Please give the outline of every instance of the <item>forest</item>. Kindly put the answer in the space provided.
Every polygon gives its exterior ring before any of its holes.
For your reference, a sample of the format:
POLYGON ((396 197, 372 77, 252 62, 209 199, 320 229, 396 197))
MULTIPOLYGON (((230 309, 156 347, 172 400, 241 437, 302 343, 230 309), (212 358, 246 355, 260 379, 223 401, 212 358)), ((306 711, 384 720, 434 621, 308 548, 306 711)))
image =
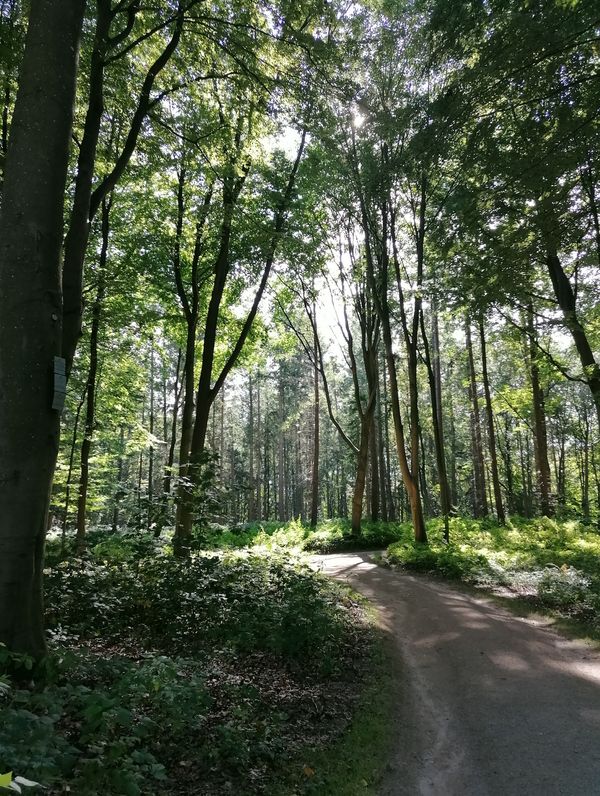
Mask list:
MULTIPOLYGON (((382 785, 386 763, 398 738, 397 658, 381 618, 381 595, 359 579, 373 561, 384 578, 413 578, 492 595, 522 611, 537 611, 579 637, 600 638, 600 8, 595 0, 70 0, 0 0, 0 791, 93 794, 308 794, 421 793, 417 786, 382 785), (335 555, 358 566, 359 575, 339 575, 335 555)), ((445 784, 427 793, 489 793, 445 784)), ((551 793, 541 786, 497 793, 551 793)), ((594 793, 581 783, 564 793, 594 793)))

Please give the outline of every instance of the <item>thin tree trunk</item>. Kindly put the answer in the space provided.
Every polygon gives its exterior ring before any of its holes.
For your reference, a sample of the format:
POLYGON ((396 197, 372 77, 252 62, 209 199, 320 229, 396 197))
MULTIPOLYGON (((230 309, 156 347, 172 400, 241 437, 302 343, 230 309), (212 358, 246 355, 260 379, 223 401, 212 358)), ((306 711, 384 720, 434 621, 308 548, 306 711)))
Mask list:
POLYGON ((148 500, 146 526, 146 530, 150 531, 152 525, 153 515, 154 474, 154 442, 155 420, 155 363, 154 336, 152 335, 150 341, 150 394, 149 423, 150 441, 148 459, 148 485, 147 489, 148 493, 148 500))
POLYGON ((488 431, 488 440, 490 455, 490 463, 494 497, 497 519, 500 524, 504 524, 506 519, 502 497, 498 467, 496 441, 494 418, 492 404, 487 361, 487 350, 483 315, 479 315, 479 328, 481 348, 482 364, 482 378, 484 389, 488 431))
POLYGON ((122 493, 123 474, 124 470, 125 434, 125 427, 122 422, 120 426, 119 443, 119 450, 117 462, 117 488, 115 493, 114 500, 112 523, 112 532, 116 533, 118 529, 120 520, 120 505, 122 493))
POLYGON ((109 213, 110 207, 108 203, 104 203, 102 210, 102 241, 98 274, 98 287, 92 311, 92 323, 90 337, 90 360, 87 383, 87 396, 85 428, 81 451, 80 470, 77 515, 77 531, 76 542, 77 552, 80 556, 85 549, 87 498, 89 483, 89 459, 96 422, 95 415, 98 372, 98 347, 100 324, 105 292, 105 283, 109 236, 109 213))
POLYGON ((86 384, 76 410, 73 426, 73 431, 71 441, 66 485, 65 502, 63 512, 63 517, 61 537, 61 559, 64 558, 66 551, 66 535, 68 527, 68 516, 70 507, 71 495, 71 487, 74 464, 78 430, 81 412, 86 399, 87 391, 87 384, 86 384))
POLYGON ((480 416, 477 392, 477 386, 471 333, 470 322, 467 316, 465 323, 466 346, 467 352, 469 376, 469 395, 471 407, 471 425, 473 472, 474 496, 473 508, 475 517, 487 517, 488 511, 485 478, 485 469, 483 451, 480 416))
POLYGON ((181 347, 178 351, 178 355, 176 367, 173 411, 171 425, 170 442, 163 480, 163 492, 167 497, 170 493, 176 445, 177 441, 177 431, 179 408, 183 385, 183 381, 179 381, 181 371, 182 355, 181 347))
POLYGON ((284 448, 284 389, 282 368, 281 363, 279 367, 278 390, 278 445, 277 450, 278 498, 278 518, 281 522, 286 520, 285 495, 285 471, 284 448))
POLYGON ((313 377, 313 393, 314 397, 313 406, 313 447, 311 485, 311 499, 310 522, 311 527, 316 527, 318 519, 319 497, 319 464, 320 442, 320 405, 319 374, 317 365, 318 357, 318 352, 316 322, 316 311, 313 303, 313 314, 315 318, 315 327, 313 337, 313 354, 314 358, 313 377))
POLYGON ((548 449, 545 404, 543 391, 540 383, 538 361, 539 353, 536 343, 533 306, 529 303, 527 310, 527 325, 529 344, 527 355, 532 393, 532 405, 534 425, 534 454, 536 465, 541 514, 545 516, 553 516, 553 509, 551 495, 551 477, 548 456, 548 449))
POLYGON ((255 519, 255 477, 254 466, 255 462, 254 443, 254 413, 253 390, 252 377, 249 372, 248 379, 249 414, 248 421, 248 445, 249 467, 249 484, 247 504, 248 521, 252 523, 255 519))

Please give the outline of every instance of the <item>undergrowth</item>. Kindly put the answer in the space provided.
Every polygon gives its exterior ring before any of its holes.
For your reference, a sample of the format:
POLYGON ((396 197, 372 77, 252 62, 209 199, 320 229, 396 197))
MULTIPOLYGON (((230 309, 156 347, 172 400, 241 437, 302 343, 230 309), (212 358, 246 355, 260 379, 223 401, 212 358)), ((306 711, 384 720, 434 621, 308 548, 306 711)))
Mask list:
POLYGON ((451 518, 450 523, 450 545, 444 545, 441 520, 428 522, 429 546, 414 544, 408 527, 404 527, 403 538, 389 546, 386 557, 389 562, 411 570, 435 572, 507 594, 511 594, 537 607, 554 611, 561 615, 584 624, 594 634, 600 633, 600 536, 575 521, 561 522, 546 518, 528 519, 513 517, 502 526, 491 520, 473 520, 465 518, 451 518))
POLYGON ((295 765, 300 782, 307 779, 298 755, 317 738, 325 745, 334 743, 351 721, 354 701, 367 671, 373 640, 364 609, 349 592, 296 563, 244 553, 193 554, 188 561, 175 560, 167 551, 155 551, 150 539, 96 538, 91 556, 60 563, 51 549, 45 578, 47 611, 52 651, 43 676, 25 685, 1 673, 20 664, 28 677, 29 662, 0 653, 0 773, 11 771, 45 785, 47 793, 108 794, 184 794, 269 793, 285 765, 295 765))

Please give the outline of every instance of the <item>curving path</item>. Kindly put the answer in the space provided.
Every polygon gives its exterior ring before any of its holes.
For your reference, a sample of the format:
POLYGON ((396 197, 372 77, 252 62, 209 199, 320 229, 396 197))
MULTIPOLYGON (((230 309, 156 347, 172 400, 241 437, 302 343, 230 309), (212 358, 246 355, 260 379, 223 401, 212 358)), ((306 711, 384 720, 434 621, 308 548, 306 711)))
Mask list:
POLYGON ((440 581, 389 570, 374 563, 369 554, 351 553, 316 556, 313 565, 332 577, 346 580, 379 608, 383 626, 393 636, 398 687, 397 744, 380 795, 387 796, 600 796, 600 654, 582 642, 568 640, 534 621, 513 616, 486 599, 468 595, 440 581))

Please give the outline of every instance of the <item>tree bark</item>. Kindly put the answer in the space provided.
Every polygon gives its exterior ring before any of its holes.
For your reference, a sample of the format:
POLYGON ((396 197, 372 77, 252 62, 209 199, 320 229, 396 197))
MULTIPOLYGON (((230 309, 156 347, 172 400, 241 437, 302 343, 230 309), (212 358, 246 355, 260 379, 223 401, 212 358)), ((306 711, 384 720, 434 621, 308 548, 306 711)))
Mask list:
POLYGON ((63 207, 73 113, 79 44, 85 4, 83 0, 74 0, 66 4, 52 0, 33 0, 11 129, 4 178, 4 190, 0 223, 0 293, 2 300, 0 319, 0 498, 0 641, 13 651, 27 653, 39 659, 46 651, 43 623, 42 578, 44 543, 51 486, 58 450, 60 412, 52 408, 53 399, 51 379, 55 369, 54 358, 61 355, 62 313, 60 254, 63 225, 63 207))

